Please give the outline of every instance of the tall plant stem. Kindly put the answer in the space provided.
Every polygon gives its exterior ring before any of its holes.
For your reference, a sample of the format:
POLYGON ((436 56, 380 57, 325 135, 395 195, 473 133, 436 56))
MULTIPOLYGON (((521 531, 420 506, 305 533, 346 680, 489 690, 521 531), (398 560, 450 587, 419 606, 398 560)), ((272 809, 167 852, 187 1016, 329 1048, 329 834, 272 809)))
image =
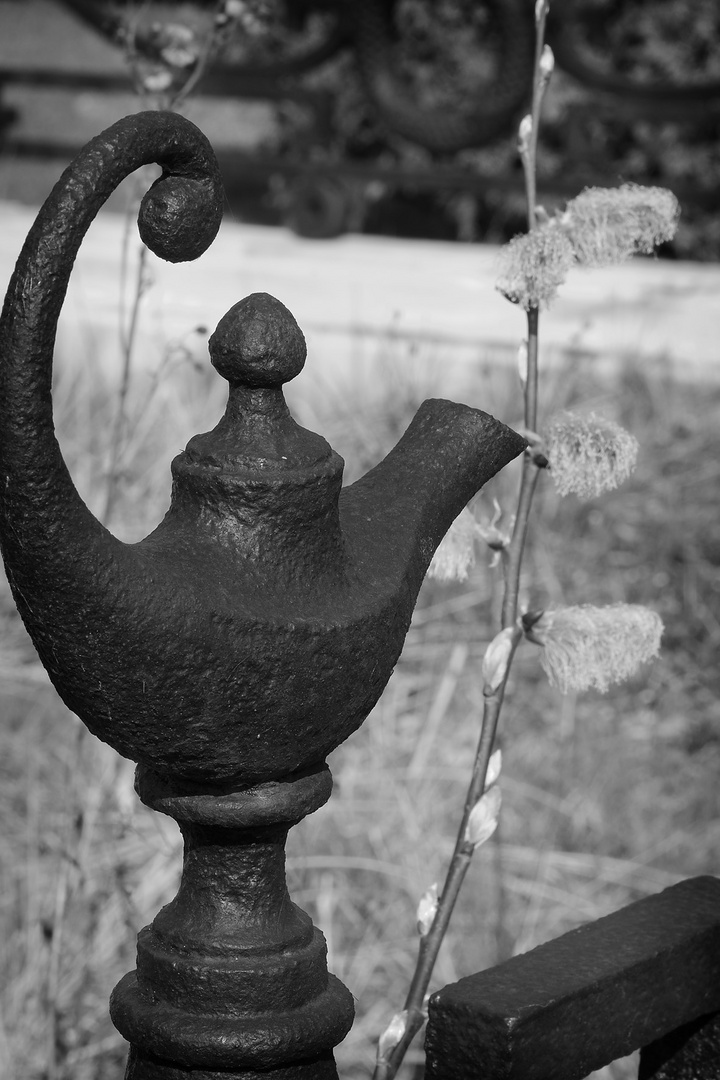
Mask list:
MULTIPOLYGON (((502 627, 513 626, 517 616, 522 560, 526 541, 530 512, 539 474, 539 470, 530 452, 525 451, 515 525, 505 561, 506 581, 502 609, 502 627)), ((520 153, 526 185, 528 230, 533 231, 537 226, 536 186, 538 133, 541 107, 550 74, 542 71, 545 29, 549 5, 547 0, 539 0, 536 4, 536 43, 530 132, 526 142, 521 144, 520 153)), ((524 419, 526 430, 534 433, 537 426, 539 313, 538 307, 530 307, 527 312, 527 362, 524 393, 524 419)))
POLYGON ((536 163, 539 125, 542 102, 549 77, 542 69, 542 59, 544 48, 545 30, 549 4, 548 0, 537 0, 535 9, 536 27, 533 91, 530 117, 531 126, 526 147, 521 146, 521 156, 524 168, 529 231, 536 227, 536 163))
MULTIPOLYGON (((522 563, 532 503, 540 471, 530 452, 526 451, 523 462, 516 518, 511 540, 506 552, 505 568, 506 572, 501 621, 503 627, 513 626, 517 615, 522 563)), ((525 425, 527 430, 533 432, 537 424, 538 336, 539 312, 536 307, 528 309, 527 318, 528 327, 527 350, 527 368, 525 388, 525 425)))
MULTIPOLYGON (((502 630, 511 629, 510 647, 501 684, 484 695, 483 714, 478 745, 454 850, 432 923, 426 935, 421 937, 415 970, 404 1006, 404 1029, 398 1043, 379 1057, 372 1080, 393 1080, 413 1039, 425 1021, 425 998, 436 960, 476 845, 466 838, 471 813, 483 794, 512 660, 524 633, 517 623, 522 563, 532 503, 540 471, 531 453, 526 451, 523 463, 515 524, 510 542, 504 554, 505 582, 501 619, 502 630)), ((529 230, 536 228, 536 160, 538 127, 542 102, 550 71, 543 69, 544 35, 548 6, 547 0, 538 0, 536 7, 537 33, 530 132, 521 141, 520 153, 525 174, 529 230)), ((534 306, 527 311, 527 366, 524 389, 524 417, 526 429, 533 433, 537 427, 539 309, 534 306)))
MULTIPOLYGON (((412 981, 405 1001, 406 1025, 402 1038, 386 1058, 378 1062, 373 1080, 391 1080, 396 1074, 408 1047, 425 1021, 424 1000, 435 963, 474 851, 474 844, 465 838, 471 812, 482 795, 507 681, 507 673, 500 686, 490 695, 484 697, 482 725, 471 779, 466 795, 463 812, 455 847, 438 904, 436 915, 428 934, 420 940, 418 960, 412 981)), ((511 656, 521 640, 522 631, 518 628, 513 635, 511 656)))

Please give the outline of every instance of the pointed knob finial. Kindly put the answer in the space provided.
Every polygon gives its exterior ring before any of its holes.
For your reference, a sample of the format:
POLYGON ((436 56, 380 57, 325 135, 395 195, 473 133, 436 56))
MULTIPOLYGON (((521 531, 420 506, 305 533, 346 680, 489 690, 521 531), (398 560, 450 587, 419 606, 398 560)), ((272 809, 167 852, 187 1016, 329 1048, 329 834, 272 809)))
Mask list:
POLYGON ((286 475, 300 468, 309 481, 309 471, 319 468, 324 475, 328 468, 333 475, 342 469, 342 463, 322 437, 300 427, 292 418, 285 403, 282 386, 302 372, 307 353, 305 338, 291 312, 277 299, 266 293, 254 293, 235 304, 222 318, 209 340, 210 359, 215 369, 229 384, 229 396, 225 415, 213 431, 190 439, 184 456, 176 460, 176 476, 183 467, 182 461, 189 464, 195 477, 199 467, 209 468, 207 479, 213 487, 219 470, 236 474, 239 469, 247 475, 279 470, 286 475))
POLYGON ((210 360, 218 373, 232 385, 253 388, 277 388, 294 378, 302 371, 307 353, 305 338, 291 312, 277 299, 266 293, 254 293, 234 305, 220 321, 209 341, 210 360))

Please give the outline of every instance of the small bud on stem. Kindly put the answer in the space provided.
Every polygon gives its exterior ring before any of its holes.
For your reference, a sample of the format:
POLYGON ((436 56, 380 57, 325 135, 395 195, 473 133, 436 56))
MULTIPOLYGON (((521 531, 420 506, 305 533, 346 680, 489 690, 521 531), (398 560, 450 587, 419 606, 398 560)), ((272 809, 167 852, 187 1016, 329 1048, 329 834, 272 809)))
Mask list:
POLYGON ((380 1062, 386 1060, 404 1036, 407 1024, 407 1010, 394 1015, 389 1024, 379 1038, 377 1052, 377 1061, 380 1062))
POLYGON ((527 381, 528 359, 528 342, 525 338, 518 347, 517 358, 518 372, 522 388, 524 391, 527 381))
POLYGON ((487 791, 498 781, 502 766, 502 752, 499 748, 492 753, 489 760, 485 783, 485 791, 487 791))
POLYGON ((483 660, 482 673, 484 684, 483 693, 488 696, 496 692, 502 684, 505 679, 514 648, 514 639, 515 631, 513 627, 507 627, 500 631, 488 646, 483 660))
POLYGON ((539 73, 541 78, 544 82, 548 81, 554 69, 554 55, 552 50, 549 45, 545 44, 541 57, 539 67, 539 73))
POLYGON ((417 910, 417 929, 421 937, 425 937, 429 932, 434 921, 438 906, 438 885, 435 883, 428 888, 420 899, 417 910))
POLYGON ((539 26, 547 15, 549 10, 549 0, 536 0, 535 7, 535 18, 536 26, 539 26))
POLYGON ((493 786, 480 798, 471 811, 465 832, 464 840, 475 848, 479 847, 491 837, 497 827, 502 798, 499 786, 493 786))
POLYGON ((521 158, 525 158, 529 151, 533 128, 532 116, 528 114, 523 117, 520 123, 518 131, 518 147, 521 158))

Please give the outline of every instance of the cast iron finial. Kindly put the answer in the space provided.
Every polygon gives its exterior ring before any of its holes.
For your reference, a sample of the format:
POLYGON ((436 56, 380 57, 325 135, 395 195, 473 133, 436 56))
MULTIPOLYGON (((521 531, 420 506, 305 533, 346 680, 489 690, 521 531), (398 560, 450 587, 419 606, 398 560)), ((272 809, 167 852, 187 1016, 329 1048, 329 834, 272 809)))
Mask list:
POLYGON ((213 431, 194 437, 172 464, 172 504, 160 525, 139 544, 122 544, 94 519, 78 495, 59 452, 52 424, 51 375, 55 328, 75 253, 92 218, 119 180, 146 161, 159 160, 165 171, 142 201, 140 232, 157 253, 172 260, 197 257, 217 232, 222 202, 217 167, 207 140, 190 123, 172 114, 146 113, 124 119, 91 142, 61 178, 35 223, 18 262, 0 322, 0 541, 14 597, 42 661, 62 698, 96 735, 139 764, 137 790, 144 802, 178 820, 186 842, 179 894, 139 937, 137 970, 121 981, 112 998, 112 1018, 131 1044, 127 1080, 177 1080, 181 1076, 228 1080, 335 1080, 332 1050, 352 1022, 352 996, 327 972, 324 938, 289 899, 284 877, 284 843, 288 828, 323 804, 332 788, 324 757, 360 725, 378 699, 398 658, 425 571, 448 526, 475 492, 525 446, 525 440, 485 413, 445 401, 426 401, 394 450, 361 480, 341 492, 343 462, 322 437, 298 427, 288 410, 280 387, 303 368, 306 344, 290 312, 266 293, 247 297, 224 316, 210 342, 211 361, 229 384, 228 408, 213 431))
POLYGON ((123 754, 161 773, 211 785, 256 783, 314 765, 358 727, 381 693, 398 657, 425 570, 445 531, 472 494, 525 446, 520 437, 486 414, 447 402, 427 402, 387 460, 341 495, 342 461, 321 437, 298 427, 285 405, 280 384, 299 372, 306 356, 303 336, 288 309, 265 293, 247 297, 223 317, 209 344, 214 365, 229 381, 228 409, 214 431, 194 437, 173 463, 172 507, 156 530, 138 545, 123 545, 95 520, 74 489, 52 431, 51 370, 55 327, 75 253, 94 215, 117 182, 144 161, 158 159, 166 170, 142 201, 140 231, 159 253, 174 260, 196 256, 217 232, 222 198, 212 150, 197 128, 174 114, 146 113, 124 119, 90 143, 62 177, 37 219, 18 262, 0 323, 0 538, 16 602, 57 691, 93 732, 123 754))

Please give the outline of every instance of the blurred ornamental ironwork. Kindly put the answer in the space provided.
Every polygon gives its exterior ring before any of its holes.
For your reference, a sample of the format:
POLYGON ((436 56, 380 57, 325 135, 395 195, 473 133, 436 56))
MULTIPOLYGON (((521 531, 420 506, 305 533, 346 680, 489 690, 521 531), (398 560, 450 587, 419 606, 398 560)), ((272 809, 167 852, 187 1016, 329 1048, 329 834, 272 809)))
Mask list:
MULTIPOLYGON (((534 48, 532 5, 522 0, 300 0, 232 0, 145 4, 55 0, 121 49, 126 59, 125 73, 59 71, 51 64, 18 67, 0 62, 0 83, 118 90, 131 84, 146 103, 177 107, 188 96, 271 102, 275 121, 253 149, 235 147, 230 134, 220 161, 229 195, 251 215, 286 221, 301 234, 332 237, 348 229, 504 241, 522 228, 522 179, 515 160, 513 131, 528 100, 534 48)), ((544 162, 537 181, 542 202, 553 205, 592 184, 651 183, 671 189, 683 204, 683 224, 665 254, 708 260, 720 251, 716 182, 720 119, 720 11, 712 0, 554 0, 547 32, 558 70, 546 102, 544 162)), ((13 133, 14 99, 4 107, 5 153, 66 153, 78 146, 62 145, 61 135, 42 144, 13 133)))

